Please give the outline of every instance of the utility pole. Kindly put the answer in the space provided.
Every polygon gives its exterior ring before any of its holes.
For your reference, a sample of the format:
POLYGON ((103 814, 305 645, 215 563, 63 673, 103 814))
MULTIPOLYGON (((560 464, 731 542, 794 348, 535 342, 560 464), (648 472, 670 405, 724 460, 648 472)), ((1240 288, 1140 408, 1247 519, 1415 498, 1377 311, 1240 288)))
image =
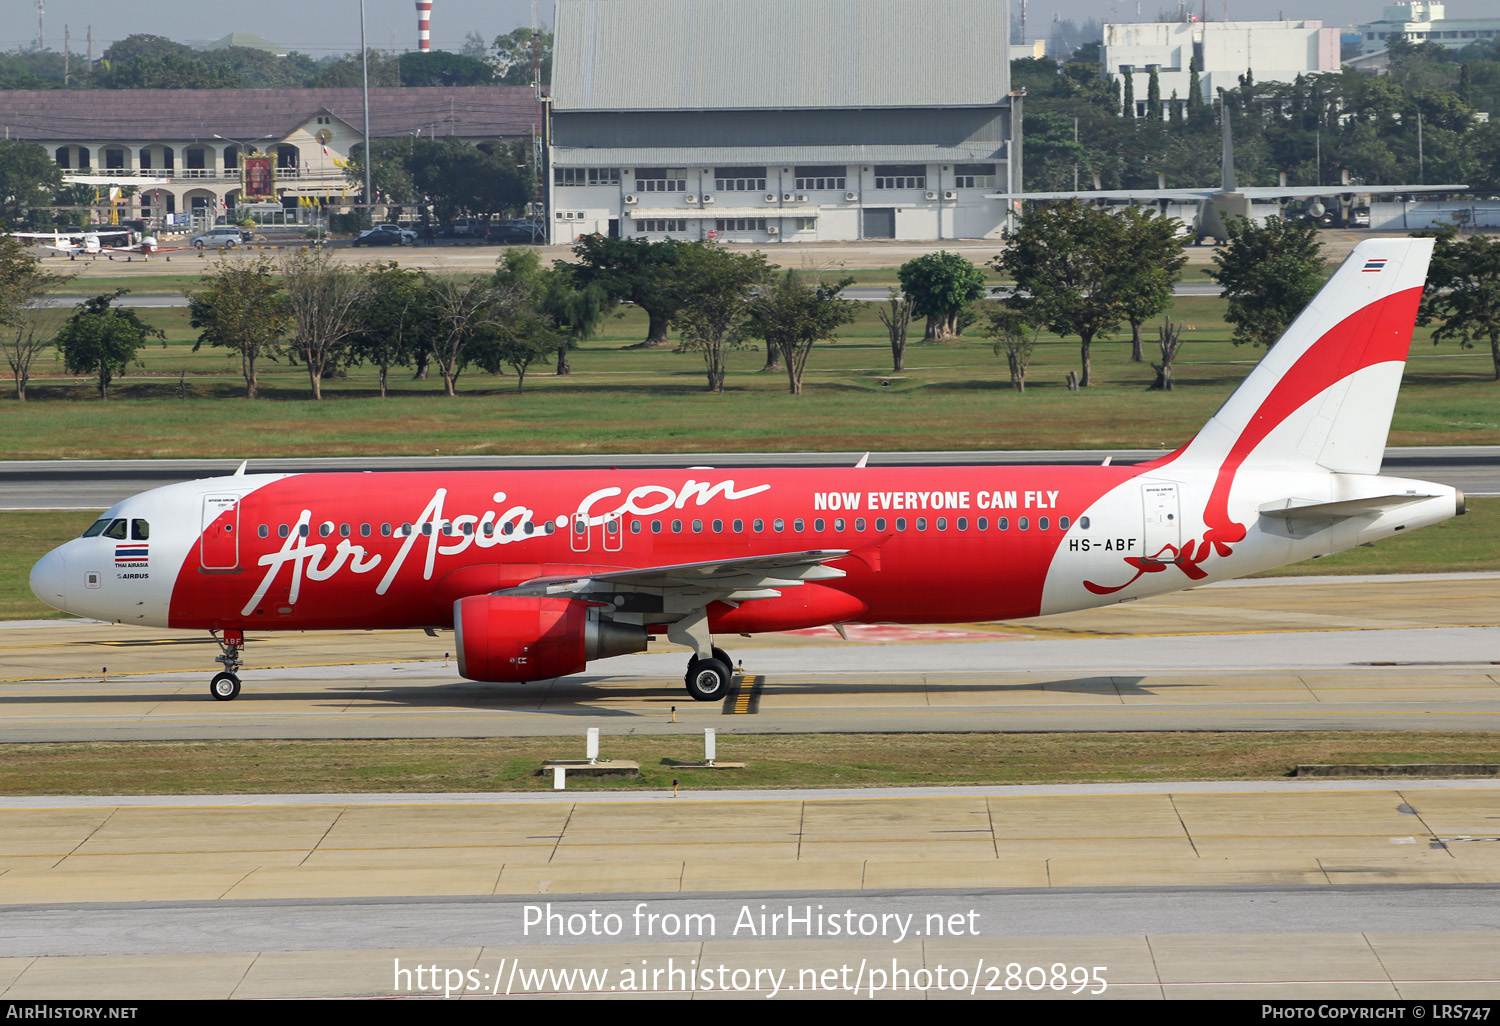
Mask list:
POLYGON ((69 65, 70 43, 70 27, 65 23, 64 67, 64 83, 65 89, 69 84, 69 65))
POLYGON ((372 170, 373 157, 370 127, 368 69, 368 53, 366 45, 364 0, 360 0, 361 51, 362 75, 364 155, 364 201, 369 222, 362 219, 361 223, 373 223, 373 205, 372 170))
POLYGON ((38 35, 37 49, 40 53, 45 50, 45 30, 44 26, 45 0, 35 0, 35 5, 38 15, 38 35))
POLYGON ((1418 180, 1419 184, 1425 183, 1425 169, 1423 149, 1423 132, 1422 113, 1418 110, 1417 115, 1418 139, 1419 173, 1418 180))

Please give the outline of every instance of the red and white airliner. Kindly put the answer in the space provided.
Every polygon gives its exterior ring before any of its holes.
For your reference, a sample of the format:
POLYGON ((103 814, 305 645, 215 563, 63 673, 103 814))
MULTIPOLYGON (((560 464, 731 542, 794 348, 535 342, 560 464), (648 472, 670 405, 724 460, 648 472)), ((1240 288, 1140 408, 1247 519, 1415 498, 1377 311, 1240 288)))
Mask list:
POLYGON ((1463 493, 1444 485, 1378 476, 1433 242, 1388 238, 1363 242, 1197 436, 1169 455, 1138 465, 799 468, 244 474, 161 487, 117 503, 80 537, 48 553, 31 572, 31 588, 44 601, 67 612, 108 621, 214 632, 224 652, 209 692, 220 701, 236 697, 245 631, 452 627, 461 675, 479 681, 532 682, 582 671, 588 661, 643 650, 656 633, 692 649, 685 684, 695 700, 719 701, 732 686, 731 662, 713 637, 855 623, 937 623, 1021 618, 1116 603, 1239 576, 1389 537, 1463 513, 1463 493))

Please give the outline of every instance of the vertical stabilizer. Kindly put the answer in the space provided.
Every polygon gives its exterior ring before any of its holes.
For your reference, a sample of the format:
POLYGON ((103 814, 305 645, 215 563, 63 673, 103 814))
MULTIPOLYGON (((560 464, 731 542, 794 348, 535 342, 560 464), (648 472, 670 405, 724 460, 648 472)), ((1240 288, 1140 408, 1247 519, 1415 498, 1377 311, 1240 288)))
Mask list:
POLYGON ((1304 470, 1312 466, 1343 473, 1378 474, 1434 242, 1430 239, 1379 239, 1362 242, 1190 444, 1167 461, 1213 462, 1228 470, 1252 458, 1262 466, 1304 470))

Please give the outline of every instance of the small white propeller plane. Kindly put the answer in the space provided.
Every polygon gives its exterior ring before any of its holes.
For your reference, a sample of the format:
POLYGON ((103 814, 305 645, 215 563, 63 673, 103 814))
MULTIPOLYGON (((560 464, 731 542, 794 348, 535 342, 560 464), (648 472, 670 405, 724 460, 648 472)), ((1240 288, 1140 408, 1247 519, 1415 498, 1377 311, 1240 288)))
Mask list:
POLYGON ((35 240, 38 248, 44 251, 73 256, 82 255, 95 255, 116 251, 127 251, 104 245, 104 238, 123 238, 128 245, 132 231, 128 229, 83 229, 72 231, 54 231, 50 233, 34 232, 13 232, 12 236, 19 239, 35 240))

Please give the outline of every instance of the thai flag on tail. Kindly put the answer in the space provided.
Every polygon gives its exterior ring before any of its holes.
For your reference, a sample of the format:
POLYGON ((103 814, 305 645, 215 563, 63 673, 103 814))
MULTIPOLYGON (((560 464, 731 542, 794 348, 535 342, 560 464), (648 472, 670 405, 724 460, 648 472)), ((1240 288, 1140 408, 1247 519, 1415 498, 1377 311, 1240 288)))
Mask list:
POLYGON ((1362 272, 1378 272, 1382 270, 1387 262, 1387 258, 1373 258, 1367 260, 1362 268, 1362 272))

